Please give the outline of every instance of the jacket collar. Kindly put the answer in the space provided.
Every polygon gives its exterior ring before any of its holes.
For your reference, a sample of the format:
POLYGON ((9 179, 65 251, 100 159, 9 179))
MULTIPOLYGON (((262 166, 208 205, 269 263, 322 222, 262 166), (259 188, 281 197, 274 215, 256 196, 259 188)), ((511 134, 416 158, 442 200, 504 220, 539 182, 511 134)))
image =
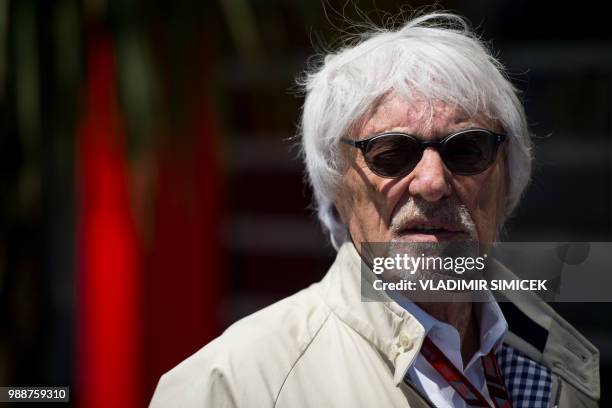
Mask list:
POLYGON ((370 342, 384 355, 388 357, 394 368, 394 381, 397 386, 401 384, 407 371, 413 363, 420 350, 425 334, 425 330, 422 324, 411 314, 387 296, 381 301, 374 301, 362 300, 361 277, 361 259, 353 243, 347 242, 340 247, 335 261, 322 282, 323 298, 334 313, 349 326, 370 342))
MULTIPOLYGON (((546 342, 541 354, 532 352, 533 348, 519 337, 513 334, 506 337, 506 341, 513 347, 550 368, 555 373, 590 397, 597 400, 600 398, 599 357, 598 349, 538 296, 528 291, 504 291, 497 294, 514 305, 528 318, 547 332, 546 342)), ((488 271, 487 278, 492 279, 503 279, 507 280, 516 279, 516 275, 500 262, 495 261, 492 268, 488 271)), ((514 330, 511 325, 510 331, 514 330)))

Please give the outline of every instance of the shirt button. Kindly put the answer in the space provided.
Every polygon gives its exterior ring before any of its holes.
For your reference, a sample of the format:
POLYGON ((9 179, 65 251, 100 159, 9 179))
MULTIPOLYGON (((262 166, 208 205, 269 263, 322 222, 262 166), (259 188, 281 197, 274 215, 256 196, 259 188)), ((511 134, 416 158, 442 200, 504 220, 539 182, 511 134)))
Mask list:
POLYGON ((411 337, 406 333, 405 332, 400 334, 399 339, 399 345, 402 347, 403 351, 407 351, 413 348, 413 341, 411 337))

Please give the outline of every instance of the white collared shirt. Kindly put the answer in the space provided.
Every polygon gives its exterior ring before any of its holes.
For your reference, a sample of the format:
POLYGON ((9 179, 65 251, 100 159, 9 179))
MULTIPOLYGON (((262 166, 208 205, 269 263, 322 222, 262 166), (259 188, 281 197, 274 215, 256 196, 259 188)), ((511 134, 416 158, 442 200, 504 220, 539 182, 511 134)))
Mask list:
MULTIPOLYGON (((478 390, 490 401, 480 357, 487 354, 501 344, 508 329, 507 323, 500 309, 493 296, 489 293, 489 302, 474 303, 475 311, 480 330, 479 348, 464 369, 459 333, 456 328, 435 318, 414 303, 405 298, 397 299, 399 304, 416 318, 423 325, 425 332, 434 343, 478 390)), ((439 408, 458 408, 467 407, 465 401, 429 363, 420 353, 408 372, 410 379, 421 392, 426 396, 439 408)))

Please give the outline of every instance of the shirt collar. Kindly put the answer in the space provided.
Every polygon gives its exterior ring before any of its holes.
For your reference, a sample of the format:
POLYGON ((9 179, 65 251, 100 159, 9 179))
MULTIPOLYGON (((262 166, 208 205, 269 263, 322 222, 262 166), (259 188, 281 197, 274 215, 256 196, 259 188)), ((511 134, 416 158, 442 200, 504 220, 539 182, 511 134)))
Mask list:
MULTIPOLYGON (((485 354, 499 345, 508 330, 508 324, 499 306, 491 293, 487 290, 486 295, 486 301, 478 302, 474 304, 476 314, 480 330, 480 350, 485 354)), ((422 324, 425 330, 426 336, 434 327, 451 326, 437 319, 406 297, 399 295, 393 295, 392 297, 400 306, 406 310, 422 324)))
POLYGON ((497 302, 491 293, 487 292, 488 301, 484 302, 480 302, 476 304, 476 315, 479 320, 480 334, 480 347, 479 351, 483 354, 487 354, 492 350, 496 350, 501 344, 508 330, 508 324, 497 302))
MULTIPOLYGON (((493 296, 490 292, 486 292, 486 301, 474 303, 475 310, 480 330, 479 347, 472 359, 466 366, 467 368, 480 357, 486 355, 492 350, 496 349, 502 342, 508 330, 508 325, 498 304, 493 296)), ((458 368, 463 369, 459 339, 459 335, 456 328, 445 322, 438 320, 409 299, 397 293, 393 298, 400 306, 406 310, 423 325, 427 337, 432 331, 439 333, 445 340, 442 345, 437 339, 437 336, 433 336, 432 341, 438 345, 456 365, 458 368), (446 350, 450 347, 453 350, 446 350)))

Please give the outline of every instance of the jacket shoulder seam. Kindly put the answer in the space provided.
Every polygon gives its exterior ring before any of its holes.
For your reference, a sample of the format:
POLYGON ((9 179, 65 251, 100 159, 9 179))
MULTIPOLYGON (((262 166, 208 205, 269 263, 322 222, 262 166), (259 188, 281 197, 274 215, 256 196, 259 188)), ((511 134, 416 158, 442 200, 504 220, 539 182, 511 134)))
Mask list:
MULTIPOLYGON (((278 400, 286 382, 290 375, 293 371, 298 362, 299 362, 316 338, 321 330, 325 326, 329 319, 331 312, 328 308, 325 318, 312 336, 311 338, 292 364, 284 378, 274 399, 273 407, 276 407, 278 400)), ((326 303, 324 307, 327 307, 326 303)))

